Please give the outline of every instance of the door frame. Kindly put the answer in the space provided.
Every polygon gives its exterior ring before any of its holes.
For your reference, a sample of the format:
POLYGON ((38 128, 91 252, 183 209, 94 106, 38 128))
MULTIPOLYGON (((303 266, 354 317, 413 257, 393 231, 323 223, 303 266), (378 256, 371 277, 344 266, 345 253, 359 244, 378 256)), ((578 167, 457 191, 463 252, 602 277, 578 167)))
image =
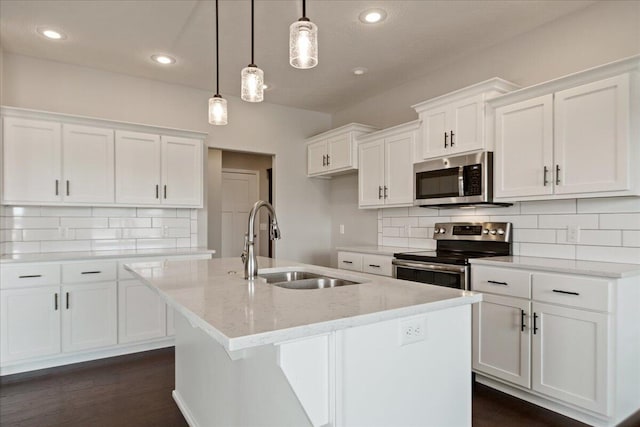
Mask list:
MULTIPOLYGON (((221 168, 221 185, 223 181, 223 173, 232 173, 239 174, 252 175, 256 176, 257 194, 259 201, 260 199, 260 174, 259 170, 240 169, 232 168, 221 168)), ((260 231, 258 228, 257 239, 255 243, 258 247, 258 252, 260 245, 260 231)), ((221 247, 222 249, 223 237, 222 232, 220 236, 221 240, 221 247)), ((222 197, 224 197, 223 194, 220 200, 222 201, 222 197)), ((221 206, 221 214, 222 212, 222 204, 221 206)), ((259 220, 258 225, 259 227, 259 220)))

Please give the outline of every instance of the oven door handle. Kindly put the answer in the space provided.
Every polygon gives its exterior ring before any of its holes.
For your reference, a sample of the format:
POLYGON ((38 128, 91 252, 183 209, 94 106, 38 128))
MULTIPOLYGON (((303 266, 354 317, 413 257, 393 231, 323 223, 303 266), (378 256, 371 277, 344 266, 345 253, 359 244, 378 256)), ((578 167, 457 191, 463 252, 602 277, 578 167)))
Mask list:
POLYGON ((458 170, 458 184, 459 196, 461 197, 465 196, 464 185, 464 167, 460 166, 458 170))
POLYGON ((392 264, 398 267, 411 268, 411 269, 424 270, 439 271, 460 273, 464 273, 466 268, 465 266, 460 266, 440 264, 429 263, 425 263, 407 262, 402 260, 392 259, 392 264))

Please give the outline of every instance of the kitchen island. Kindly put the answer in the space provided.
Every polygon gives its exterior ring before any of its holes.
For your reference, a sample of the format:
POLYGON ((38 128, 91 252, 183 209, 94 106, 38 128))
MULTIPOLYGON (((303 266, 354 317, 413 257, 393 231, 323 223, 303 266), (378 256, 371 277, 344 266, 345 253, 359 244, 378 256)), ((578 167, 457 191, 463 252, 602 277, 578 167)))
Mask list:
POLYGON ((416 426, 471 426, 471 304, 481 300, 480 294, 376 276, 259 257, 260 274, 289 270, 303 271, 358 282, 352 285, 321 289, 289 289, 270 284, 260 277, 252 281, 244 280, 241 259, 228 258, 199 261, 144 263, 132 264, 126 267, 162 297, 176 312, 176 384, 173 396, 190 426, 416 426))

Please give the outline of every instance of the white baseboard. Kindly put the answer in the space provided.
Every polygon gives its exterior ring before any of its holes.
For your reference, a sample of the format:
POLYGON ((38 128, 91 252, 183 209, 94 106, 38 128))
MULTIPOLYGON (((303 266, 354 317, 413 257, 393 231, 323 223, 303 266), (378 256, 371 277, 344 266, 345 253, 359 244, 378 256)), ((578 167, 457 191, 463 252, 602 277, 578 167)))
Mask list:
POLYGON ((194 419, 188 408, 182 399, 177 389, 172 391, 172 396, 180 411, 190 427, 200 427, 194 419))
POLYGON ((118 356, 128 354, 173 346, 175 342, 174 336, 141 343, 127 344, 70 354, 60 354, 49 357, 16 362, 0 366, 0 376, 15 374, 83 362, 118 356))

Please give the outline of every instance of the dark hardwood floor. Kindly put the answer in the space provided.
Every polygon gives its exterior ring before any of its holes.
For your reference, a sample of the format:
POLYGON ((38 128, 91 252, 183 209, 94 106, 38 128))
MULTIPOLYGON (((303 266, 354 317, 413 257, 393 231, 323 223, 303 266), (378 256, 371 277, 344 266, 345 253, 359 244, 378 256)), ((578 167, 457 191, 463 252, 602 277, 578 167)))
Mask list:
MULTIPOLYGON (((118 427, 141 426, 188 426, 170 396, 174 386, 174 351, 170 348, 24 374, 8 376, 0 379, 0 426, 41 427, 65 426, 118 427)), ((473 427, 515 426, 522 427, 541 427, 545 426, 577 427, 583 424, 475 383, 473 394, 473 427)), ((633 419, 624 423, 624 427, 640 426, 640 412, 633 419)))

